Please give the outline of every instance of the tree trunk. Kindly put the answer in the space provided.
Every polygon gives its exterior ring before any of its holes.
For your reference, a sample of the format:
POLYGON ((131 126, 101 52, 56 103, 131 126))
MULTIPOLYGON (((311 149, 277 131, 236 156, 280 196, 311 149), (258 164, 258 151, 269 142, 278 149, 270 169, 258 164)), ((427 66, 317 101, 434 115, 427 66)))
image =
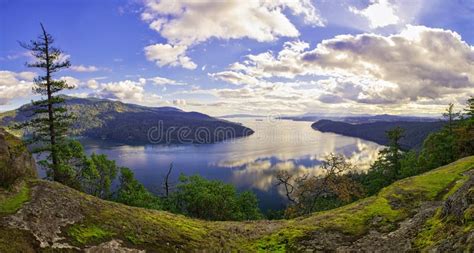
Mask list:
POLYGON ((48 101, 48 112, 49 128, 50 136, 51 154, 53 166, 53 174, 54 172, 53 179, 55 181, 61 181, 61 175, 59 175, 58 167, 59 163, 57 154, 56 145, 56 136, 54 124, 54 119, 53 106, 51 86, 51 72, 50 68, 51 64, 49 52, 49 43, 47 34, 42 24, 41 23, 41 27, 43 32, 45 42, 46 66, 46 81, 48 101))

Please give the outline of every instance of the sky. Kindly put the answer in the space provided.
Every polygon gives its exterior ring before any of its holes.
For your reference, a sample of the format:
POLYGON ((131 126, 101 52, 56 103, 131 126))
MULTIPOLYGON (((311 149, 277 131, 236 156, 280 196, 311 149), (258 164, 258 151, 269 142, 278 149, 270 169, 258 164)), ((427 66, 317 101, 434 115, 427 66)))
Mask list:
POLYGON ((32 92, 33 78, 42 74, 40 69, 29 68, 24 64, 33 60, 32 56, 18 44, 36 38, 41 31, 40 21, 55 39, 55 45, 64 51, 63 59, 68 58, 73 66, 56 74, 54 78, 65 80, 76 88, 63 92, 74 96, 104 98, 151 106, 175 106, 187 111, 197 111, 216 116, 232 114, 279 115, 296 115, 308 113, 345 115, 360 114, 440 115, 448 103, 454 103, 459 111, 468 97, 474 95, 474 0, 261 0, 106 0, 100 1, 78 0, 0 0, 0 111, 11 110, 40 97, 32 92))

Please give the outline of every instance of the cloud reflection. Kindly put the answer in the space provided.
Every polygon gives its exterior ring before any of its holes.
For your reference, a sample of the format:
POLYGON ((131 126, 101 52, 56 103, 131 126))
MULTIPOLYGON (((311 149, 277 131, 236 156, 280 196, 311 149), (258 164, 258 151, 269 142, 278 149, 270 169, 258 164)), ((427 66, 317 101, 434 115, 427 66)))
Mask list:
POLYGON ((384 147, 357 139, 355 145, 350 145, 340 148, 336 148, 330 144, 327 151, 316 154, 310 154, 289 158, 287 154, 264 157, 257 155, 254 157, 247 157, 243 159, 229 160, 223 160, 216 164, 217 166, 232 169, 232 181, 240 185, 264 191, 267 191, 276 185, 275 176, 276 172, 280 170, 285 170, 294 175, 301 176, 307 174, 314 176, 320 175, 324 173, 319 167, 325 156, 332 152, 344 154, 352 164, 356 165, 358 170, 367 170, 372 162, 376 160, 379 150, 384 147))

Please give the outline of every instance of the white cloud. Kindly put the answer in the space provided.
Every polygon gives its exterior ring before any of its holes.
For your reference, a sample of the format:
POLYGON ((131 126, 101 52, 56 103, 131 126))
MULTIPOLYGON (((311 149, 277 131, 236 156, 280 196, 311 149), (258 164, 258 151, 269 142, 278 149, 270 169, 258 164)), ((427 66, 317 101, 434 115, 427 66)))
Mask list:
POLYGON ((173 104, 176 106, 186 106, 186 100, 182 99, 175 99, 174 101, 173 99, 173 104))
POLYGON ((99 70, 100 69, 95 66, 90 65, 92 66, 77 65, 73 65, 69 68, 72 70, 78 72, 95 72, 99 70))
POLYGON ((170 79, 162 77, 156 76, 157 77, 149 78, 148 78, 152 83, 158 86, 169 85, 186 85, 185 83, 179 82, 175 80, 170 79))
POLYGON ((209 76, 215 78, 213 79, 225 81, 236 85, 251 84, 256 84, 260 81, 258 79, 253 77, 249 75, 238 72, 232 71, 221 71, 223 72, 214 73, 210 73, 209 76))
MULTIPOLYGON (((233 71, 232 76, 237 76, 243 81, 247 77, 258 78, 258 81, 247 82, 247 85, 260 85, 268 83, 267 79, 276 77, 291 78, 310 75, 330 78, 331 85, 325 87, 323 81, 319 85, 323 92, 319 96, 321 100, 337 102, 350 101, 368 104, 404 104, 424 99, 435 100, 441 97, 445 97, 472 92, 474 85, 474 49, 461 39, 460 35, 452 31, 416 26, 409 26, 399 34, 388 36, 371 34, 349 35, 339 35, 332 39, 322 41, 313 50, 306 50, 309 46, 303 42, 287 43, 276 55, 271 52, 247 56, 246 60, 241 63, 232 64, 227 71, 211 74, 216 77, 225 75, 231 76, 228 72, 233 71)), ((236 83, 231 79, 227 78, 230 83, 236 83)))
POLYGON ((4 105, 10 103, 11 100, 18 98, 26 97, 32 95, 33 79, 37 73, 31 72, 22 72, 16 73, 11 71, 1 70, 0 73, 0 105, 4 105))
POLYGON ((77 88, 81 85, 81 81, 79 79, 69 76, 65 76, 58 78, 61 80, 66 81, 67 84, 75 88, 77 88))
POLYGON ((87 82, 87 87, 91 89, 95 89, 94 90, 99 88, 99 82, 98 84, 97 80, 93 79, 89 80, 87 82))
POLYGON ((399 17, 395 14, 397 11, 396 6, 391 4, 388 0, 372 0, 371 4, 366 8, 362 10, 359 10, 355 8, 351 7, 350 11, 354 13, 365 17, 369 21, 369 25, 371 29, 397 24, 401 21, 399 17))
POLYGON ((101 83, 99 84, 99 88, 96 96, 103 98, 125 100, 139 102, 143 101, 144 96, 144 86, 147 80, 141 78, 137 81, 127 80, 115 82, 101 83))
POLYGON ((262 42, 273 41, 280 37, 297 37, 299 32, 286 15, 286 10, 294 15, 301 16, 307 24, 322 26, 323 22, 316 9, 309 0, 249 1, 232 0, 226 1, 215 1, 209 0, 205 1, 183 0, 145 0, 145 9, 141 16, 144 21, 148 22, 151 29, 155 30, 168 41, 168 44, 157 44, 146 47, 145 52, 148 60, 156 61, 158 66, 180 66, 190 69, 196 69, 196 64, 185 54, 189 47, 213 38, 222 39, 236 39, 247 38, 262 42))
POLYGON ((189 57, 185 55, 186 49, 187 51, 187 46, 182 45, 160 44, 154 44, 144 48, 145 54, 147 59, 151 61, 155 61, 157 65, 161 67, 166 65, 175 66, 180 66, 187 69, 195 69, 197 66, 189 57))

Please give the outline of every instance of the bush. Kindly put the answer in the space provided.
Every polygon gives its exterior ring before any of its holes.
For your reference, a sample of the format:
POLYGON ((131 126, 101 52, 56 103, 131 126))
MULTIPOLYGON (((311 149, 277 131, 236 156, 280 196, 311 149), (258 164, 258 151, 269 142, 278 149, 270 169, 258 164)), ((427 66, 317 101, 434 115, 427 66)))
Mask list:
POLYGON ((139 181, 134 178, 134 173, 129 169, 124 167, 121 168, 120 183, 119 187, 113 200, 117 202, 132 206, 161 210, 163 206, 159 197, 155 196, 146 189, 139 181))
POLYGON ((172 193, 166 201, 167 207, 170 211, 179 213, 193 217, 209 220, 251 220, 263 218, 258 206, 258 201, 255 195, 249 191, 238 193, 233 185, 214 180, 208 180, 198 175, 189 177, 181 175, 176 191, 172 193))

